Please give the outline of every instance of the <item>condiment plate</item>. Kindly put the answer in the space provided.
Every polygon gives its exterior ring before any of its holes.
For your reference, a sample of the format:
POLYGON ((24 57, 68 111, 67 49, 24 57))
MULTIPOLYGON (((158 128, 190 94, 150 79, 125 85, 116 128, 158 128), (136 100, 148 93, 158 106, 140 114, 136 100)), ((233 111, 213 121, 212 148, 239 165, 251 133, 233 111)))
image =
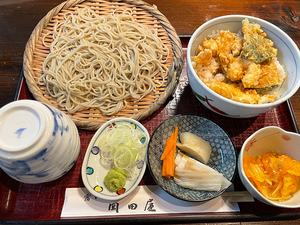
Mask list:
POLYGON ((136 129, 138 129, 145 133, 148 142, 150 138, 148 132, 144 126, 134 119, 122 117, 113 119, 103 124, 97 131, 91 140, 86 151, 84 159, 82 166, 81 173, 83 182, 88 191, 96 197, 107 200, 118 200, 125 197, 133 191, 139 184, 145 172, 146 166, 146 153, 144 160, 140 161, 138 167, 140 170, 139 174, 136 179, 132 180, 126 180, 125 187, 121 191, 117 192, 112 192, 108 190, 104 183, 104 178, 108 172, 111 168, 105 165, 100 162, 100 149, 98 148, 98 144, 100 135, 114 123, 119 122, 127 122, 132 123, 136 125, 136 129))

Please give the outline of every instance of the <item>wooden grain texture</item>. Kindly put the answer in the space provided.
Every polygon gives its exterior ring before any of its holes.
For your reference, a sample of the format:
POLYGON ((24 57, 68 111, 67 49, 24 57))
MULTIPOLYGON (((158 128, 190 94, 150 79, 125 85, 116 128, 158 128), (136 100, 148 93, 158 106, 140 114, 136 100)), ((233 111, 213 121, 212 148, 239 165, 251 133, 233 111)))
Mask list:
MULTIPOLYGON (((225 1, 213 0, 147 0, 148 3, 157 6, 158 10, 166 16, 177 32, 179 36, 191 35, 201 24, 215 17, 230 14, 241 14, 255 16, 266 20, 276 25, 286 32, 300 48, 300 2, 297 0, 256 0, 252 1, 248 0, 229 0, 225 1)), ((26 44, 33 30, 41 19, 52 9, 64 1, 58 0, 38 0, 34 1, 26 0, 0 0, 0 107, 14 100, 23 63, 23 55, 26 44)), ((231 224, 236 225, 252 225, 256 224, 265 225, 277 225, 281 224, 292 225, 300 224, 300 220, 274 221, 270 218, 262 218, 260 222, 247 222, 247 221, 227 223, 189 223, 192 224, 210 224, 227 225, 231 224)), ((291 99, 291 100, 298 124, 300 123, 300 90, 291 99)))

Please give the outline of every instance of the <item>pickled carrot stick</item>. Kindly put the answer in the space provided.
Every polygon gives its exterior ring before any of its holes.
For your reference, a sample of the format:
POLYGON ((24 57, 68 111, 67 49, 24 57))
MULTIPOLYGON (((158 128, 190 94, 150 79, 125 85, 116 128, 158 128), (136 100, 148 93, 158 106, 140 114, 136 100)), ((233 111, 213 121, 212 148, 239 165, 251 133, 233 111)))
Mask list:
POLYGON ((162 167, 162 176, 168 178, 172 177, 174 176, 175 166, 175 155, 176 145, 178 133, 178 127, 175 127, 175 129, 171 136, 170 137, 166 142, 164 147, 164 151, 162 157, 161 155, 161 160, 163 160, 162 167))
POLYGON ((173 145, 177 146, 176 145, 178 132, 178 126, 177 128, 176 126, 174 131, 170 137, 166 142, 164 147, 164 151, 161 157, 161 160, 165 160, 164 159, 174 147, 173 145))

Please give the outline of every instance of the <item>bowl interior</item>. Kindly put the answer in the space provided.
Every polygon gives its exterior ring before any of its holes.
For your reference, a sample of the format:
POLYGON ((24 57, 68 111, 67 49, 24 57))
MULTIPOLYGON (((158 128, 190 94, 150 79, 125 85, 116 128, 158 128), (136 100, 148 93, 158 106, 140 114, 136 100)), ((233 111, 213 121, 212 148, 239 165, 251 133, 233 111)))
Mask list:
POLYGON ((239 159, 239 166, 240 174, 245 187, 257 198, 268 204, 276 206, 283 207, 293 208, 300 207, 300 190, 290 199, 286 201, 282 202, 271 201, 265 198, 250 182, 242 169, 243 165, 243 159, 248 156, 254 157, 258 155, 262 155, 267 152, 274 151, 280 153, 285 153, 294 158, 295 160, 300 161, 300 135, 295 133, 285 131, 278 127, 269 126, 258 131, 249 137, 246 141, 242 147, 239 159))
MULTIPOLYGON (((242 30, 242 20, 246 18, 251 22, 254 22, 260 24, 262 29, 267 33, 267 38, 271 39, 274 43, 275 47, 278 49, 278 53, 277 57, 280 63, 284 65, 284 68, 288 77, 285 81, 281 88, 279 95, 278 101, 284 101, 291 97, 298 89, 300 85, 300 72, 298 68, 300 64, 300 57, 299 50, 297 46, 289 36, 276 26, 264 20, 257 18, 249 16, 241 15, 234 15, 230 16, 225 16, 216 18, 209 21, 204 24, 197 29, 192 36, 188 45, 188 53, 187 51, 188 59, 196 55, 198 50, 198 46, 202 44, 203 40, 213 33, 213 31, 224 30, 229 30, 232 32, 238 32, 242 30)), ((188 60, 188 66, 192 69, 191 60, 188 60)), ((192 70, 192 75, 197 77, 197 76, 193 69, 192 70)), ((266 103, 269 105, 276 104, 274 103, 266 103)), ((204 85, 199 78, 197 80, 204 85)), ((213 92, 209 88, 208 92, 213 92)), ((254 107, 261 107, 258 105, 254 107)))
POLYGON ((278 127, 267 127, 262 129, 255 133, 247 140, 242 148, 243 157, 249 156, 248 155, 252 156, 261 155, 270 151, 273 151, 281 153, 285 153, 297 160, 300 161, 300 135, 295 133, 285 131, 278 127))

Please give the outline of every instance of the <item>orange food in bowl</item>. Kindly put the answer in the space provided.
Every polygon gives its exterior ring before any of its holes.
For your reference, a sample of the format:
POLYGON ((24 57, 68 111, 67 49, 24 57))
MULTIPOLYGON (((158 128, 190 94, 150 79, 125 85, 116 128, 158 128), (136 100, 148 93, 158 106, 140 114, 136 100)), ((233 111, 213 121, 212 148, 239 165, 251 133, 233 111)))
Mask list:
POLYGON ((243 159, 243 168, 245 173, 247 177, 250 181, 260 192, 263 195, 267 198, 273 201, 285 201, 289 199, 299 190, 300 170, 300 163, 288 155, 283 153, 269 152, 261 156, 259 155, 255 157, 249 156, 243 159))

